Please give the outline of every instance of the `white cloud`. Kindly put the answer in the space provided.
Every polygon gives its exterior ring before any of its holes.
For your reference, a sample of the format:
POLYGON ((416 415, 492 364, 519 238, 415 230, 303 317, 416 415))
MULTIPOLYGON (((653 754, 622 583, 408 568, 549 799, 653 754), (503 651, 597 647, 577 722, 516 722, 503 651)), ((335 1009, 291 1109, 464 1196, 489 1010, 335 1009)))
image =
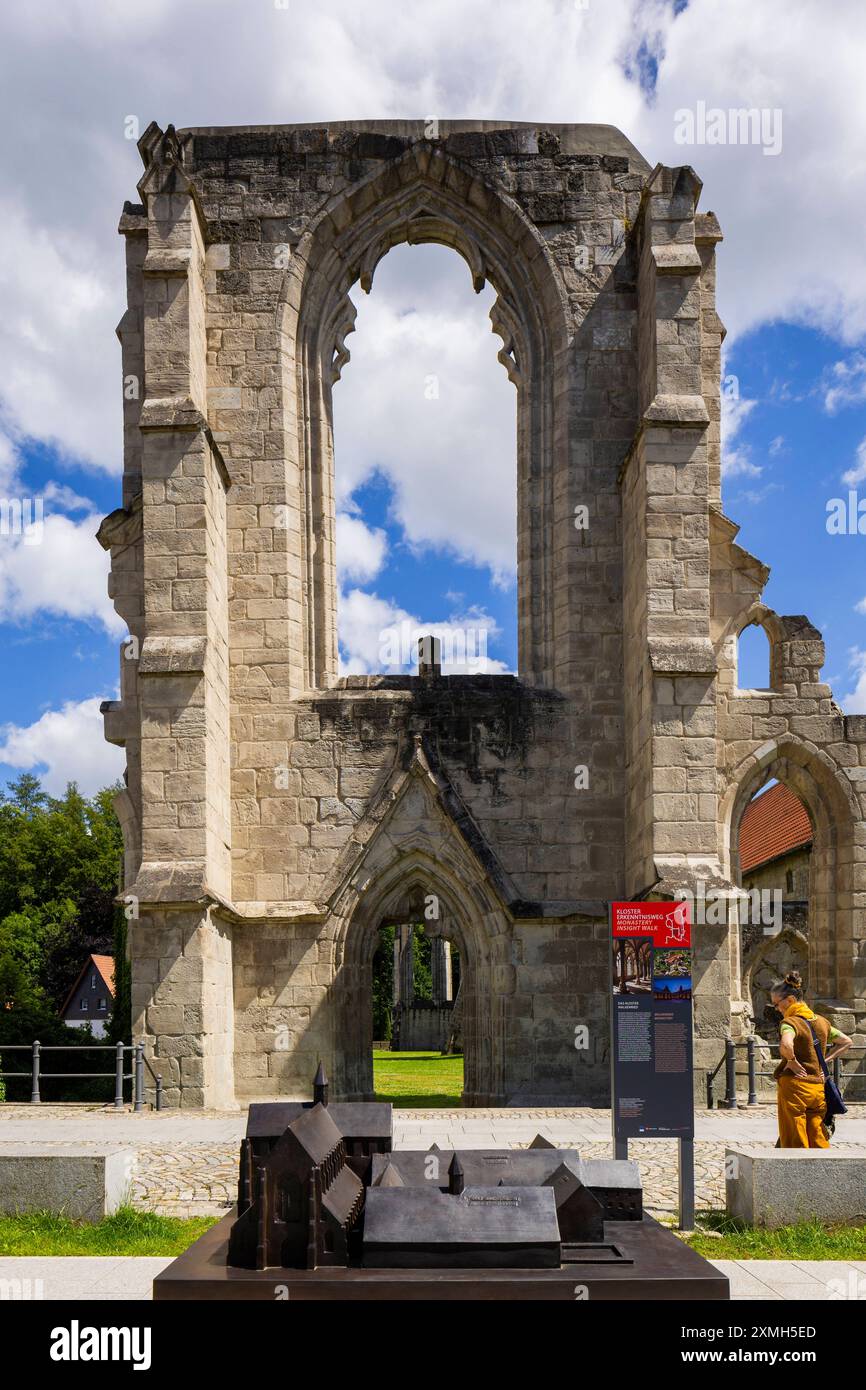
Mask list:
POLYGON ((842 475, 842 482, 846 485, 853 488, 866 480, 866 436, 857 447, 857 463, 842 475))
POLYGON ((855 684, 849 693, 840 698, 840 702, 846 713, 851 714, 866 714, 866 649, 851 649, 850 658, 850 666, 854 674, 855 684))
POLYGON ((844 406, 861 403, 866 399, 866 355, 856 353, 849 360, 836 362, 825 372, 822 387, 824 394, 824 406, 828 413, 833 414, 844 406))
POLYGON ((737 506, 747 503, 752 506, 758 506, 774 493, 782 489, 782 485, 778 483, 768 483, 762 487, 753 489, 747 488, 737 492, 733 500, 737 506))
POLYGON ((0 762, 21 771, 32 771, 40 775, 45 790, 52 795, 61 795, 69 781, 75 781, 83 795, 90 795, 121 778, 125 762, 123 750, 105 742, 99 697, 77 702, 67 702, 58 710, 47 710, 36 722, 26 727, 10 723, 0 726, 0 762))
POLYGON ((341 675, 382 673, 387 674, 406 674, 417 665, 417 643, 420 636, 433 635, 441 639, 442 674, 505 673, 508 669, 505 663, 487 655, 488 643, 499 634, 495 620, 481 608, 471 608, 463 614, 452 614, 447 621, 423 621, 393 602, 354 588, 342 595, 339 612, 339 636, 342 656, 340 666, 341 675))
MULTIPOLYGON (((97 621, 113 636, 125 632, 125 625, 115 612, 107 594, 109 558, 94 539, 101 517, 91 512, 77 521, 60 514, 46 515, 40 526, 35 505, 28 511, 25 504, 24 518, 32 517, 31 525, 23 533, 0 535, 0 621, 20 624, 50 615, 85 621, 97 621)), ((31 505, 39 501, 31 498, 31 505)))
MULTIPOLYGON (((8 199, 0 200, 0 296, 4 305, 0 321, 0 396, 6 417, 5 424, 18 443, 29 438, 53 445, 62 456, 73 457, 112 471, 120 470, 121 378, 119 348, 113 332, 117 317, 116 297, 105 269, 94 263, 93 246, 81 241, 73 217, 67 227, 48 228, 35 220, 39 213, 8 199)), ((109 271, 121 275, 121 264, 115 256, 109 271)))
POLYGON ((368 527, 360 517, 341 511, 336 518, 336 544, 338 572, 341 583, 351 580, 367 582, 374 578, 382 568, 388 549, 387 535, 381 529, 368 527))
POLYGON ((723 476, 727 482, 736 477, 759 477, 763 469, 751 461, 750 446, 737 442, 738 435, 758 401, 751 399, 740 399, 723 394, 721 400, 721 443, 723 476))
POLYGON ((90 500, 79 495, 65 484, 59 483, 55 480, 49 480, 41 489, 41 494, 45 503, 53 503, 57 509, 66 512, 93 512, 93 504, 90 500))
POLYGON ((393 486, 391 517, 410 546, 420 551, 430 548, 489 569, 495 584, 508 588, 516 574, 516 393, 496 355, 502 343, 492 332, 488 314, 496 293, 489 288, 475 296, 466 265, 453 251, 431 247, 397 247, 379 266, 369 299, 360 293, 355 333, 348 343, 353 354, 334 393, 336 481, 338 499, 344 502, 377 472, 393 486))

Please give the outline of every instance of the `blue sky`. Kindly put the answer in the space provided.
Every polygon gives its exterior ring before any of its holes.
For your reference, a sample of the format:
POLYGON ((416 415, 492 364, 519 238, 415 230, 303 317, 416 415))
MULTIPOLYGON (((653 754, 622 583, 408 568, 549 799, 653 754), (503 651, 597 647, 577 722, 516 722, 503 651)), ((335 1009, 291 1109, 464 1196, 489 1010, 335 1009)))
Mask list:
MULTIPOLYGON (((866 10, 859 0, 762 0, 605 0, 537 0, 529 28, 523 0, 442 1, 418 18, 411 5, 375 0, 361 10, 348 0, 285 8, 264 0, 153 0, 144 8, 89 0, 33 0, 0 16, 0 105, 8 140, 0 170, 0 498, 44 498, 44 539, 38 547, 0 536, 0 628, 5 655, 0 693, 0 782, 26 769, 40 772, 53 792, 73 777, 89 792, 121 773, 123 756, 103 743, 97 704, 115 693, 122 628, 105 593, 107 558, 93 539, 100 518, 120 502, 120 366, 114 328, 124 308, 123 248, 114 228, 141 170, 128 123, 234 124, 439 115, 615 124, 652 162, 692 163, 705 183, 700 206, 721 220, 718 303, 729 332, 725 370, 739 388, 726 413, 724 509, 741 527, 739 542, 773 568, 764 599, 781 613, 806 613, 826 636, 826 675, 846 709, 866 713, 866 537, 827 534, 826 503, 853 490, 866 499, 866 254, 863 246, 866 10), (750 146, 678 144, 678 112, 752 104, 782 114, 784 137, 777 155, 750 146)), ((464 263, 442 248, 403 248, 381 262, 370 297, 354 289, 359 318, 335 401, 343 669, 379 670, 382 630, 463 626, 485 635, 487 669, 514 670, 516 656, 514 565, 514 401, 487 318, 493 291, 474 296, 464 263)), ((757 661, 744 654, 741 684, 764 683, 757 661)))
MULTIPOLYGON (((866 644, 866 614, 855 607, 866 597, 866 537, 827 533, 827 502, 833 498, 847 499, 849 489, 843 475, 858 468, 857 452, 866 432, 866 406, 863 401, 827 406, 828 394, 836 384, 835 364, 857 359, 823 333, 778 323, 751 333, 739 342, 726 368, 738 378, 742 400, 754 400, 729 452, 736 455, 723 485, 723 502, 726 513, 741 526, 738 542, 770 566, 771 576, 763 600, 781 614, 806 614, 824 635, 827 651, 824 678, 832 683, 837 696, 850 695, 856 687, 860 666, 856 656, 866 644)), ((741 679, 743 686, 767 683, 763 680, 741 679)), ((866 497, 861 481, 858 495, 866 497)))

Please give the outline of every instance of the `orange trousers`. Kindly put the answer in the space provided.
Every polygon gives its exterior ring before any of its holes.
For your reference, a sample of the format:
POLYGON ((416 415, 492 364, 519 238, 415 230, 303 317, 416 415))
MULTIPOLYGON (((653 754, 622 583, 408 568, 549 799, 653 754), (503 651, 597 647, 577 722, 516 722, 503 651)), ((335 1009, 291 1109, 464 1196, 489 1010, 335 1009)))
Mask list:
POLYGON ((829 1148, 829 1141, 823 1123, 825 1111, 824 1083, 799 1079, 791 1074, 783 1074, 777 1081, 777 1109, 781 1148, 829 1148))

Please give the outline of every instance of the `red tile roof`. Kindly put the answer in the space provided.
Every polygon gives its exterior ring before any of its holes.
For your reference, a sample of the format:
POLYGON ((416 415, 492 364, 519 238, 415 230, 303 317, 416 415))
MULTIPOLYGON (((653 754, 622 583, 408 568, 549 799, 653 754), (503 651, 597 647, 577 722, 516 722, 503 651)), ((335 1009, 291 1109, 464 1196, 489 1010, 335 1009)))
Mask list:
POLYGON ((115 991, 114 983, 115 967, 114 957, 105 955, 93 954, 91 959, 99 972, 113 997, 115 991))
POLYGON ((742 818, 739 843, 741 872, 746 873, 761 865, 812 843, 813 830, 806 810, 794 793, 781 783, 777 783, 750 802, 742 818))

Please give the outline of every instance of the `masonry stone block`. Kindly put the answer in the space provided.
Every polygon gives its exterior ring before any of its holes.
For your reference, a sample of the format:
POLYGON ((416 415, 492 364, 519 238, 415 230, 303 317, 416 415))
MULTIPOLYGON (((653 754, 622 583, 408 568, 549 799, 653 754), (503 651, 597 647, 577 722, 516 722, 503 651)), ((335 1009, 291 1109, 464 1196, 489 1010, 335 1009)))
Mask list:
POLYGON ((726 1209, 730 1215, 750 1225, 772 1229, 812 1221, 825 1225, 862 1225, 866 1219, 866 1148, 854 1145, 838 1149, 777 1149, 759 1146, 726 1149, 726 1209))
POLYGON ((0 1157, 0 1211, 10 1215, 46 1210, 78 1221, 97 1222, 115 1213, 120 1206, 130 1201, 136 1155, 131 1149, 81 1142, 46 1148, 35 1143, 5 1142, 0 1157))

